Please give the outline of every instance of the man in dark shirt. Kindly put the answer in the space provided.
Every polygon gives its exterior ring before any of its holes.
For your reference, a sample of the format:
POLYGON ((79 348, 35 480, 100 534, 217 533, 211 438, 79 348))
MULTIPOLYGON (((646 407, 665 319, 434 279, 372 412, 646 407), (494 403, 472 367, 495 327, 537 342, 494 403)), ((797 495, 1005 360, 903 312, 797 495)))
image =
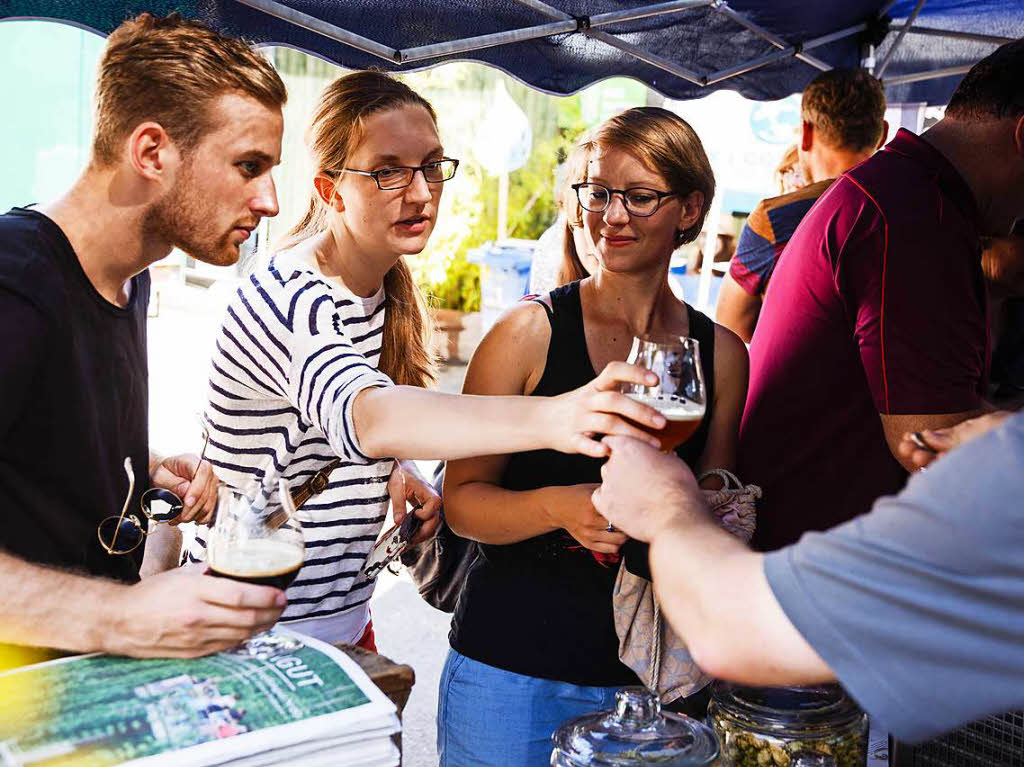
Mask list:
POLYGON ((761 201, 751 214, 740 235, 738 246, 723 283, 716 310, 716 320, 735 332, 747 343, 751 342, 766 290, 779 258, 804 216, 838 176, 871 156, 886 138, 888 127, 884 119, 885 97, 881 83, 864 69, 833 69, 816 76, 803 91, 801 107, 801 136, 797 147, 800 172, 808 185, 788 193, 761 201))
POLYGON ((750 352, 750 387, 740 431, 737 462, 741 477, 763 488, 754 543, 759 550, 772 550, 796 541, 804 531, 828 529, 864 512, 879 497, 900 490, 911 467, 899 459, 896 449, 903 433, 950 426, 981 412, 990 355, 980 236, 1007 236, 1015 219, 1024 215, 1024 95, 1019 87, 1024 73, 1024 40, 1005 45, 970 70, 951 99, 944 118, 920 138, 904 129, 880 152, 836 180, 801 223, 774 272, 750 352))
POLYGON ((98 524, 123 508, 139 517, 139 494, 153 483, 184 495, 183 519, 205 517, 212 511, 217 480, 194 455, 152 461, 148 448, 146 314, 150 285, 146 268, 176 247, 207 263, 230 264, 260 218, 278 212, 271 168, 279 162, 285 89, 270 63, 244 43, 220 36, 199 24, 174 16, 162 20, 144 14, 113 31, 99 66, 95 137, 89 165, 72 188, 60 199, 38 208, 16 209, 0 217, 0 485, 5 523, 0 530, 0 642, 82 651, 103 650, 138 656, 195 655, 222 649, 273 623, 284 605, 284 593, 182 570, 139 579, 140 547, 132 554, 111 554, 99 543, 98 524), (132 484, 126 474, 126 458, 135 472, 132 484))

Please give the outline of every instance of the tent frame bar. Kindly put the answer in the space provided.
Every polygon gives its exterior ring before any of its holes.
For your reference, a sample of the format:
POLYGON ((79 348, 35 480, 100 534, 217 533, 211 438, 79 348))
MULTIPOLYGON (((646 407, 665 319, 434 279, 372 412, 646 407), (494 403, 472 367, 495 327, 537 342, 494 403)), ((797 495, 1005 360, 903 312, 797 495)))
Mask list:
POLYGON ((874 72, 875 77, 881 80, 892 58, 916 20, 926 1, 927 0, 917 0, 915 7, 900 30, 895 40, 874 72))
POLYGON ((397 60, 398 50, 361 36, 312 16, 293 9, 273 0, 235 0, 235 1, 292 24, 337 41, 361 51, 392 62, 397 60))
POLYGON ((859 33, 867 29, 867 23, 861 23, 824 36, 810 40, 796 46, 791 46, 775 52, 708 75, 705 80, 705 85, 712 85, 731 78, 763 67, 795 55, 801 51, 816 48, 859 33))
POLYGON ((713 0, 673 0, 666 2, 624 10, 599 14, 586 18, 569 18, 544 24, 469 38, 399 50, 396 59, 399 63, 405 63, 472 51, 559 34, 581 31, 596 27, 706 7, 712 4, 713 0))
MULTIPOLYGON (((725 0, 716 0, 712 5, 712 9, 721 14, 765 40, 781 50, 797 46, 792 46, 787 42, 750 20, 730 7, 725 0)), ((832 67, 826 63, 814 57, 801 53, 798 48, 794 55, 798 59, 822 71, 829 71, 832 67)))
POLYGON ((923 27, 914 27, 908 30, 908 34, 912 34, 970 41, 1000 45, 1009 42, 1013 42, 1015 38, 1006 37, 970 32, 965 32, 950 30, 945 30, 923 27))
POLYGON ((415 62, 447 55, 464 53, 564 33, 578 32, 579 23, 575 18, 523 28, 446 42, 399 50, 395 60, 399 63, 415 62))
POLYGON ((882 80, 883 86, 892 86, 905 84, 967 73, 974 66, 971 64, 967 64, 924 72, 913 73, 886 78, 882 80))
POLYGON ((647 18, 655 16, 702 8, 712 5, 715 0, 673 0, 669 2, 664 2, 620 11, 608 12, 595 15, 589 17, 590 27, 595 27, 647 18))
MULTIPOLYGON (((401 50, 392 48, 291 8, 276 0, 234 0, 238 3, 398 65, 560 34, 579 32, 593 39, 604 43, 654 67, 701 87, 709 86, 792 57, 823 71, 831 69, 830 65, 808 54, 809 50, 858 34, 868 28, 868 23, 860 23, 802 43, 791 44, 732 9, 725 0, 674 0, 586 17, 575 17, 540 0, 514 0, 548 17, 550 22, 524 28, 401 50), (779 50, 719 71, 702 75, 606 32, 597 27, 697 9, 707 7, 722 15, 773 45, 779 50)), ((1013 38, 912 26, 927 0, 917 0, 915 8, 902 26, 895 40, 874 73, 887 87, 962 74, 970 70, 970 64, 886 78, 882 76, 907 33, 995 44, 1009 42, 1013 38)), ((880 19, 896 4, 897 0, 890 0, 879 12, 880 19)))
MULTIPOLYGON (((679 77, 695 85, 703 87, 705 83, 705 78, 693 71, 667 59, 653 54, 604 31, 592 28, 584 32, 587 36, 604 43, 652 66, 679 77)), ((520 4, 530 8, 553 19, 566 20, 575 18, 570 15, 539 0, 514 0, 520 4)), ((700 5, 711 6, 711 0, 707 0, 700 5)))
POLYGON ((600 41, 656 68, 679 77, 695 85, 702 87, 706 85, 706 78, 701 75, 670 60, 652 53, 617 37, 602 30, 592 30, 586 34, 596 40, 600 41))

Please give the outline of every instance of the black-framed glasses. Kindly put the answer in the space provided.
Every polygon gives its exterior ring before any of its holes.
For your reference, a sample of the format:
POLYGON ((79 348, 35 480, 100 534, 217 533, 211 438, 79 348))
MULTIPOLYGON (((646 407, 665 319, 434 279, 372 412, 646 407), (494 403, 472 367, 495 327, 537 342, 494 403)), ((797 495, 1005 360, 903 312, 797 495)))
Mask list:
MULTIPOLYGON (((110 516, 101 521, 97 528, 97 534, 100 544, 109 555, 122 555, 131 553, 144 541, 149 532, 137 514, 128 514, 128 509, 134 491, 135 477, 130 457, 125 457, 124 466, 128 481, 128 490, 119 516, 110 516)), ((151 523, 158 524, 171 522, 181 514, 184 505, 182 499, 172 491, 161 488, 150 488, 141 495, 140 502, 140 511, 151 523)), ((194 481, 204 458, 209 439, 208 431, 204 430, 204 443, 196 470, 192 477, 194 481)))
POLYGON ((393 166, 374 171, 367 171, 348 168, 342 169, 341 173, 352 173, 370 177, 374 179, 379 189, 384 190, 394 190, 408 187, 412 182, 416 172, 421 172, 427 183, 442 183, 454 177, 460 160, 448 158, 443 158, 420 166, 393 166))
POLYGON ((626 189, 613 189, 597 183, 584 182, 571 185, 576 192, 579 203, 586 211, 597 213, 602 213, 607 209, 614 195, 620 195, 627 213, 641 217, 648 217, 656 213, 665 198, 675 196, 675 192, 666 192, 644 187, 633 187, 626 189))

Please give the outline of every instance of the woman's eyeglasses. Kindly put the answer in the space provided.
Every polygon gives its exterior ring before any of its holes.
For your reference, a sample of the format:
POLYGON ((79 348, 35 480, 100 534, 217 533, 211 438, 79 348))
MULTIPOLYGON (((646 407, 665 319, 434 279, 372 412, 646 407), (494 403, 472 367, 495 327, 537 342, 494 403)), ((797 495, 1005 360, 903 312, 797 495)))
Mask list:
POLYGON ((421 172, 427 183, 442 183, 454 177, 459 163, 457 159, 445 158, 419 166, 393 166, 374 171, 367 171, 348 168, 343 169, 340 173, 352 173, 373 178, 380 190, 394 190, 404 188, 411 185, 416 172, 421 172))
MULTIPOLYGON (((97 528, 97 534, 100 544, 109 555, 122 555, 130 553, 139 547, 149 533, 137 514, 128 514, 128 509, 134 491, 135 477, 130 457, 125 457, 124 466, 128 481, 128 490, 119 516, 110 516, 101 521, 97 528)), ((157 524, 167 523, 177 518, 183 510, 183 501, 177 494, 162 488, 150 488, 141 495, 140 502, 141 513, 151 522, 157 524)), ((197 468, 191 479, 194 480, 204 458, 209 439, 208 433, 204 431, 204 443, 197 468)))
POLYGON ((627 189, 611 189, 601 184, 586 182, 574 184, 570 187, 575 190, 581 207, 590 212, 601 213, 607 209, 614 195, 620 195, 626 210, 629 214, 640 217, 649 217, 658 211, 664 199, 676 195, 672 192, 666 192, 644 187, 634 187, 627 189))

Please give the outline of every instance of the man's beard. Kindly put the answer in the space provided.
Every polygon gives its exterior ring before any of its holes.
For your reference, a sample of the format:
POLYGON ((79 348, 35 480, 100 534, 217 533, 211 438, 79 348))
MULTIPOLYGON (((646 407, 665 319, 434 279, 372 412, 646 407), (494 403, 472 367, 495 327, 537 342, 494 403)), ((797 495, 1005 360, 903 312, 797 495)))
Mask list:
POLYGON ((181 177, 167 194, 150 208, 143 222, 143 230, 146 237, 164 240, 197 260, 217 266, 227 266, 236 263, 239 257, 239 249, 230 243, 231 230, 220 235, 214 229, 209 217, 204 211, 189 168, 185 167, 181 177))

